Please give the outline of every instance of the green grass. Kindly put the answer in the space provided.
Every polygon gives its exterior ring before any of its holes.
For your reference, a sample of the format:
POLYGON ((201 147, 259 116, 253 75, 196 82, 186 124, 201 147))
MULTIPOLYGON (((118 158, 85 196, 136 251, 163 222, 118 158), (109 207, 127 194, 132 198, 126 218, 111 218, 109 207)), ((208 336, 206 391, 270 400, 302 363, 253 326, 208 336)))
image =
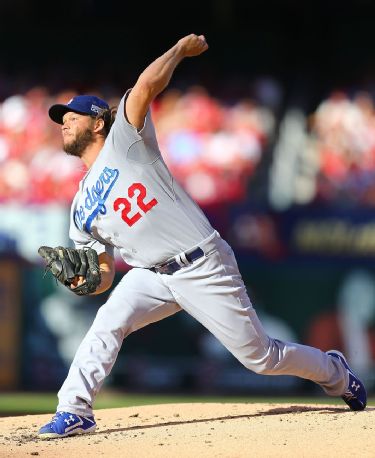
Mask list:
MULTIPOLYGON (((237 397, 227 396, 169 395, 131 394, 111 392, 104 391, 98 395, 95 405, 95 409, 125 407, 143 405, 174 403, 198 403, 202 402, 237 403, 259 403, 263 402, 268 403, 303 404, 335 404, 342 405, 343 403, 340 398, 318 397, 255 397, 245 396, 237 397)), ((0 415, 5 416, 24 414, 51 413, 56 410, 57 398, 55 393, 12 393, 0 393, 0 415)), ((375 396, 369 399, 368 405, 375 405, 375 396)))

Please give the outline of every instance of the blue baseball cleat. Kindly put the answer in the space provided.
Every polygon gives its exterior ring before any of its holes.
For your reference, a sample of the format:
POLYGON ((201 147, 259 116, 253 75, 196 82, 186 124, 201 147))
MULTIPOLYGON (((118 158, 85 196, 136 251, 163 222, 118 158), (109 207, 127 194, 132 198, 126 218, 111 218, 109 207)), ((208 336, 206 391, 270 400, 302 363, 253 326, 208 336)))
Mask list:
POLYGON ((74 414, 67 412, 56 412, 52 420, 41 428, 38 433, 38 437, 42 439, 46 439, 62 437, 93 432, 96 428, 96 423, 93 416, 85 416, 74 414))
POLYGON ((346 403, 350 408, 351 410, 356 411, 364 410, 366 406, 367 400, 367 395, 366 390, 363 384, 359 379, 353 372, 349 366, 344 356, 341 352, 335 350, 331 350, 326 352, 329 355, 339 360, 343 364, 347 371, 349 378, 349 382, 347 390, 341 397, 346 403))

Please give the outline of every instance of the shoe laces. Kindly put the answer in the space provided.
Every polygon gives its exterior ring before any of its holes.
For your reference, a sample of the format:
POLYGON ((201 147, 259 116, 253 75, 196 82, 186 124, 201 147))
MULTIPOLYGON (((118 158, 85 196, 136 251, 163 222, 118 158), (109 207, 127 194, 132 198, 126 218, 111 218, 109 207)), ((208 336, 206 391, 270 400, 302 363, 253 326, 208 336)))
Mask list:
POLYGON ((63 413, 59 411, 57 412, 56 412, 51 421, 53 423, 55 423, 62 414, 63 413))

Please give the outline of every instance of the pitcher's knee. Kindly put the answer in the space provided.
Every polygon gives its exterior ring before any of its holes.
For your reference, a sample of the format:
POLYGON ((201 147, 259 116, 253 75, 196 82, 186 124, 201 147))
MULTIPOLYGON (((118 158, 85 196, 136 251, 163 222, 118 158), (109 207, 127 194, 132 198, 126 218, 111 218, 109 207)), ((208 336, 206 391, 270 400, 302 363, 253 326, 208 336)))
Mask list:
POLYGON ((92 330, 97 334, 105 335, 106 334, 114 336, 118 339, 122 340, 132 332, 132 327, 134 320, 134 314, 131 308, 124 306, 120 312, 115 312, 105 304, 98 311, 92 326, 92 330))
POLYGON ((258 374, 265 375, 272 375, 276 373, 279 364, 282 358, 282 348, 284 344, 280 341, 276 339, 269 338, 269 343, 267 347, 262 347, 257 349, 249 354, 244 358, 240 360, 245 367, 250 370, 258 374))

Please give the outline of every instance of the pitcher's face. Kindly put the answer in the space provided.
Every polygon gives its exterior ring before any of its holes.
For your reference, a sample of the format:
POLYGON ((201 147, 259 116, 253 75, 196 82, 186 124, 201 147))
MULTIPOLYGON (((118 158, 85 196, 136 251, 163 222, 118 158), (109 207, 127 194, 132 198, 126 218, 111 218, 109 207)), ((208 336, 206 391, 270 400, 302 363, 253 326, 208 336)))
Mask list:
POLYGON ((86 148, 94 141, 93 130, 95 121, 92 117, 73 112, 67 112, 63 118, 62 130, 63 142, 63 148, 66 153, 77 157, 81 157, 86 148))

